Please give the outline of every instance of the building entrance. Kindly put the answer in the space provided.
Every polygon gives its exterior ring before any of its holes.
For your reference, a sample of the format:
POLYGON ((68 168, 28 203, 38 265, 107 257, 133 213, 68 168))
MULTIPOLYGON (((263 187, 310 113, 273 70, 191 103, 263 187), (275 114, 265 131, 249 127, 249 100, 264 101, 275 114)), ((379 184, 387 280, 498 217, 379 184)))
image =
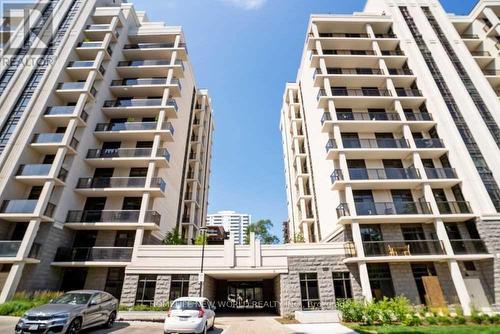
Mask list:
POLYGON ((273 281, 269 280, 241 281, 220 280, 216 280, 216 305, 219 309, 230 312, 254 312, 258 311, 271 312, 276 312, 277 306, 275 300, 273 281))

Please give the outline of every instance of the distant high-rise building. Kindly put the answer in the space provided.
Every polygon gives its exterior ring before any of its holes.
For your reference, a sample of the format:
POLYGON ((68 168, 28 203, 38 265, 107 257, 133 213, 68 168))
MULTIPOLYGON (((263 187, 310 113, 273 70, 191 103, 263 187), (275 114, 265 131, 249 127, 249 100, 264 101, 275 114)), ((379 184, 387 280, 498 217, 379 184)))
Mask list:
POLYGON ((234 240, 236 244, 243 244, 246 232, 248 227, 251 222, 251 215, 247 214, 241 214, 234 211, 220 211, 214 214, 208 214, 206 220, 206 226, 223 226, 225 231, 229 233, 230 236, 234 236, 234 240))

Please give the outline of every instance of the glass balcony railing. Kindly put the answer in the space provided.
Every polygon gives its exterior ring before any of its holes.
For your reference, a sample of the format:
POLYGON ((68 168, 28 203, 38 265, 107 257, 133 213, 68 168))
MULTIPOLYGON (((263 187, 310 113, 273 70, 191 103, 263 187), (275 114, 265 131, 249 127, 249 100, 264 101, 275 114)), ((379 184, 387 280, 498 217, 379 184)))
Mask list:
POLYGON ((391 92, 387 89, 369 88, 356 89, 338 88, 332 88, 331 91, 333 96, 362 96, 369 97, 367 96, 376 97, 386 97, 391 96, 391 92))
MULTIPOLYGON (((99 189, 110 188, 144 188, 146 185, 146 177, 97 177, 95 178, 91 177, 86 178, 81 178, 78 180, 76 188, 81 189, 91 189, 95 188, 99 189)), ((165 181, 161 178, 154 177, 151 181, 151 187, 154 188, 158 187, 162 190, 166 189, 165 188, 165 181)))
POLYGON ((396 88, 396 90, 397 96, 402 97, 419 97, 423 96, 422 92, 418 89, 410 89, 400 88, 396 88))
POLYGON ((401 50, 381 50, 381 54, 385 56, 403 56, 405 55, 403 51, 401 50))
POLYGON ((377 34, 376 32, 375 37, 376 38, 397 38, 397 36, 393 33, 379 33, 377 34))
POLYGON ((149 107, 147 106, 156 107, 160 107, 162 102, 162 98, 146 98, 142 99, 127 99, 111 100, 105 101, 104 106, 105 107, 109 108, 114 107, 149 107))
POLYGON ((340 203, 336 209, 337 216, 340 218, 341 217, 349 216, 351 215, 348 204, 346 203, 340 203))
POLYGON ((484 75, 489 76, 500 76, 500 70, 496 70, 484 69, 483 71, 484 75))
POLYGON ((422 138, 418 138, 414 140, 417 147, 418 148, 444 148, 444 142, 439 138, 428 138, 424 139, 422 138))
POLYGON ((400 119, 398 112, 338 112, 336 113, 338 121, 353 121, 351 120, 358 121, 399 121, 400 119))
MULTIPOLYGON (((140 210, 73 210, 68 212, 66 220, 67 223, 134 223, 139 222, 140 210)), ((145 216, 144 221, 147 223, 154 223, 159 225, 161 216, 157 211, 147 210, 145 216)))
POLYGON ((402 201, 400 202, 356 202, 355 205, 357 215, 403 215, 426 214, 431 214, 432 212, 429 203, 425 202, 412 202, 402 201))
POLYGON ((390 75, 413 75, 413 73, 411 69, 407 68, 389 68, 388 71, 390 75))
POLYGON ((0 213, 15 214, 33 214, 36 207, 38 203, 37 199, 33 200, 4 200, 0 209, 0 213))
MULTIPOLYGON (((327 68, 327 74, 330 75, 383 75, 383 71, 381 69, 375 68, 327 68)), ((316 75, 320 75, 322 74, 320 69, 316 69, 315 74, 316 75)))
POLYGON ((118 62, 118 67, 125 67, 144 66, 166 66, 171 64, 172 63, 168 60, 135 60, 131 61, 122 61, 118 62))
POLYGON ((83 90, 85 87, 86 82, 63 82, 65 83, 60 83, 57 85, 57 89, 60 90, 83 90))
POLYGON ((77 47, 82 48, 99 48, 103 47, 103 42, 101 41, 88 41, 86 42, 82 42, 78 43, 77 47))
MULTIPOLYGON (((87 158, 90 159, 115 158, 147 158, 151 157, 152 152, 152 148, 120 148, 116 149, 89 149, 87 153, 87 158)), ((170 154, 166 148, 159 148, 157 151, 156 157, 164 157, 168 162, 170 159, 170 154)))
POLYGON ((32 143, 41 144, 46 144, 61 143, 63 139, 65 134, 63 133, 38 133, 40 134, 35 134, 33 138, 32 143))
POLYGON ((109 30, 111 29, 111 25, 109 24, 91 24, 86 26, 86 30, 100 30, 98 31, 105 30, 109 30))
POLYGON ((421 179, 419 171, 415 168, 349 168, 349 175, 351 180, 376 180, 413 179, 421 179))
POLYGON ((21 243, 21 241, 12 241, 8 240, 10 241, 0 241, 0 257, 16 257, 18 253, 21 243))
POLYGON ((454 168, 425 168, 425 170, 426 174, 429 179, 455 179, 458 177, 454 168))
POLYGON ((368 34, 364 33, 324 33, 320 32, 319 35, 320 38, 370 38, 368 34))
POLYGON ((19 176, 47 176, 52 168, 52 164, 27 164, 25 165, 20 165, 17 174, 19 176))
POLYGON ((468 201, 436 201, 437 206, 439 210, 440 214, 468 214, 472 213, 472 210, 468 201))
MULTIPOLYGON (((171 43, 144 43, 128 44, 124 45, 124 49, 126 50, 131 49, 142 49, 161 48, 174 48, 175 44, 173 42, 171 43)), ((183 47, 180 44, 179 47, 183 47)))
POLYGON ((332 120, 331 115, 329 112, 324 112, 321 119, 321 124, 323 125, 326 121, 330 121, 332 120))
POLYGON ((424 255, 444 255, 445 253, 444 249, 440 240, 386 240, 382 241, 364 241, 363 246, 364 252, 366 257, 377 256, 401 256, 424 255))
POLYGON ((376 139, 359 139, 343 138, 342 141, 345 149, 354 149, 359 148, 366 149, 381 148, 379 149, 397 148, 395 149, 404 148, 409 148, 409 144, 407 140, 403 138, 399 139, 384 138, 376 139))
POLYGON ((479 36, 475 34, 462 34, 461 37, 463 39, 479 39, 479 36))
MULTIPOLYGON (((103 132, 124 131, 147 131, 156 130, 158 123, 156 122, 125 122, 121 123, 97 123, 95 131, 98 132, 103 132)), ((173 125, 169 122, 164 122, 162 125, 161 130, 168 130, 174 133, 173 125)))
POLYGON ((111 86, 126 86, 145 85, 166 85, 167 83, 167 79, 165 78, 138 78, 136 79, 132 79, 114 80, 111 82, 111 86))
POLYGON ((329 139, 326 144, 325 146, 326 152, 327 152, 332 149, 336 149, 337 147, 336 143, 334 139, 329 139))
POLYGON ((431 114, 426 112, 417 113, 411 112, 405 112, 405 116, 408 121, 432 121, 433 119, 431 114))
POLYGON ((51 106, 53 107, 48 107, 45 112, 45 115, 72 115, 74 112, 76 107, 74 106, 51 106))
MULTIPOLYGON (((375 55, 375 52, 372 50, 356 50, 336 49, 323 49, 323 54, 326 55, 375 55)), ((317 54, 317 50, 313 50, 313 53, 317 54)))
POLYGON ((68 63, 68 68, 89 68, 93 67, 95 62, 93 61, 72 61, 68 63))
POLYGON ((451 246, 455 255, 478 254, 488 254, 487 248, 483 240, 479 239, 450 239, 451 246))
POLYGON ((80 247, 76 248, 58 247, 54 261, 57 262, 65 262, 88 261, 117 262, 130 262, 132 255, 133 247, 80 247))

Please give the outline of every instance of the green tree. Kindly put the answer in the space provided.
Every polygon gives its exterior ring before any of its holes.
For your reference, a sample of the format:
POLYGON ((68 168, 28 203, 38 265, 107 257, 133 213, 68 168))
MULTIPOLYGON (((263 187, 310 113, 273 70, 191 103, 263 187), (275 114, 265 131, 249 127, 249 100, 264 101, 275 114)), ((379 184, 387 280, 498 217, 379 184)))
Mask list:
POLYGON ((164 244, 169 245, 180 245, 184 244, 184 242, 181 236, 180 237, 179 229, 176 227, 171 230, 171 231, 167 233, 163 241, 164 244))
POLYGON ((194 244, 197 245, 203 245, 205 242, 205 246, 207 243, 207 239, 206 234, 204 237, 203 233, 198 235, 197 236, 195 239, 194 244))
POLYGON ((254 232, 257 239, 258 239, 264 244, 275 244, 279 242, 279 238, 274 235, 270 234, 270 230, 273 226, 272 222, 268 219, 260 220, 256 222, 249 225, 246 231, 244 242, 245 244, 249 244, 250 238, 250 232, 254 232))
POLYGON ((294 236, 294 242, 297 243, 305 243, 305 239, 303 233, 299 232, 300 233, 295 233, 294 236))

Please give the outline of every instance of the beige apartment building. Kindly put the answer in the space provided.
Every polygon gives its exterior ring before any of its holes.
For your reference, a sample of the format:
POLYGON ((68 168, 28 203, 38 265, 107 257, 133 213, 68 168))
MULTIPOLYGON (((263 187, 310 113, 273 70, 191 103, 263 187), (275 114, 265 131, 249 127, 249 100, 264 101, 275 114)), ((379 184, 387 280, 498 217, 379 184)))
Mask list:
POLYGON ((136 10, 133 4, 108 0, 37 1, 24 21, 3 18, 11 32, 17 35, 4 40, 0 77, 0 260, 1 303, 18 291, 48 290, 66 290, 84 288, 103 289, 120 298, 126 271, 141 245, 160 245, 166 233, 177 227, 186 243, 190 244, 205 221, 213 128, 211 101, 208 91, 197 87, 182 28, 148 20, 146 13, 136 10), (15 47, 11 42, 20 40, 21 44, 15 47))
MULTIPOLYGON (((361 296, 368 300, 403 294, 416 304, 459 304, 467 314, 473 307, 487 309, 500 308, 500 128, 500 1, 480 0, 467 16, 448 14, 437 0, 368 0, 363 12, 350 15, 311 15, 296 82, 286 84, 280 126, 283 139, 289 220, 289 240, 310 243, 344 243, 345 256, 340 262, 349 269, 343 275, 361 290, 361 296)), ((333 272, 333 279, 341 275, 333 272)))

